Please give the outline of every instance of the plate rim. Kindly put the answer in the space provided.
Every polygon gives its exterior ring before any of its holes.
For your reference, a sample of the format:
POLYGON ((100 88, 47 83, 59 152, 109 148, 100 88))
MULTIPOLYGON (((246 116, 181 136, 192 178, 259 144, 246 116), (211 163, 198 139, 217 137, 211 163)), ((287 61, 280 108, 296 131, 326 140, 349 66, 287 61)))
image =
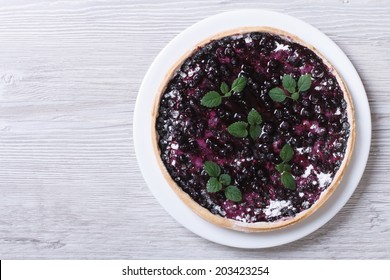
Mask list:
MULTIPOLYGON (((367 96, 362 82, 355 68, 344 52, 326 35, 307 23, 288 15, 266 10, 256 9, 249 10, 238 10, 220 13, 202 20, 192 25, 180 33, 164 47, 151 64, 141 84, 135 106, 133 120, 133 138, 136 157, 143 176, 150 190, 166 211, 183 226, 198 235, 213 242, 228 246, 242 248, 264 248, 282 245, 299 239, 315 231, 334 217, 348 201, 358 185, 365 168, 368 159, 371 141, 371 115, 367 96), (207 26, 209 27, 208 33, 215 34, 224 30, 248 26, 248 23, 258 23, 257 26, 268 26, 275 27, 293 34, 317 48, 332 64, 343 78, 350 91, 355 109, 356 127, 356 140, 355 147, 350 164, 347 168, 346 173, 350 173, 353 164, 359 163, 358 174, 354 173, 353 182, 344 179, 329 200, 314 214, 296 225, 267 233, 245 233, 217 227, 196 215, 192 215, 186 211, 189 207, 171 195, 173 191, 166 181, 161 182, 157 185, 166 185, 163 193, 160 186, 156 188, 157 176, 148 176, 152 159, 157 162, 152 148, 150 155, 145 147, 152 143, 152 139, 148 139, 148 130, 141 127, 149 126, 147 120, 151 118, 151 111, 147 107, 147 101, 154 99, 158 91, 151 98, 149 94, 152 82, 151 77, 165 76, 164 68, 161 63, 171 61, 172 66, 176 61, 172 56, 181 55, 177 51, 177 46, 185 44, 194 47, 197 43, 208 37, 209 35, 195 36, 207 26), (364 122, 358 122, 357 113, 364 110, 364 116, 365 133, 359 133, 358 129, 364 122), (331 48, 336 54, 329 57, 322 49, 324 45, 331 48), (226 19, 237 21, 221 30, 217 30, 221 25, 226 23, 226 19), (336 57, 341 58, 344 66, 341 70, 337 65, 342 65, 334 61, 336 57), (310 34, 298 32, 293 28, 304 27, 310 34), (215 238, 216 234, 224 234, 229 239, 215 238), (343 184, 348 186, 341 191, 337 191, 343 184), (357 91, 361 92, 358 97, 352 93, 357 91), (150 118, 145 116, 145 111, 150 113, 150 118), (360 142, 364 142, 365 146, 359 148, 360 142), (243 237, 252 241, 242 242, 243 237), (256 234, 256 239, 248 238, 256 234), (354 85, 350 87, 351 81, 352 77, 354 85), (318 44, 314 43, 314 39, 319 40, 318 44), (182 211, 173 211, 175 207, 182 211), (320 46, 320 42, 326 44, 320 46), (204 231, 198 229, 204 227, 204 231), (343 73, 348 73, 347 77, 343 73), (357 154, 357 149, 361 151, 357 154)), ((161 84, 155 81, 154 87, 161 84)), ((153 128, 149 127, 150 135, 153 128)), ((184 53, 189 49, 183 48, 184 53)))

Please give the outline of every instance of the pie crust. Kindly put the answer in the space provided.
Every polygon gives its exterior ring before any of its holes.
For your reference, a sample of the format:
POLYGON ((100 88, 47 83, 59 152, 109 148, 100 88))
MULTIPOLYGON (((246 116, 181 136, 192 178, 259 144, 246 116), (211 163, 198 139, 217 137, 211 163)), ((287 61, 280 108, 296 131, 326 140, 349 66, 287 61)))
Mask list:
POLYGON ((257 26, 259 27, 248 27, 230 30, 215 35, 204 40, 195 46, 179 59, 171 68, 166 75, 157 94, 154 104, 152 120, 152 129, 154 153, 164 176, 171 187, 186 205, 191 208, 194 212, 207 221, 216 225, 234 230, 246 232, 254 232, 269 231, 278 229, 295 224, 311 215, 324 204, 340 184, 348 164, 351 158, 353 150, 355 138, 355 125, 354 110, 351 97, 347 87, 343 80, 336 70, 321 53, 312 46, 306 43, 296 36, 281 30, 269 27, 257 26), (259 32, 279 36, 284 39, 300 45, 307 48, 316 54, 328 68, 328 70, 335 77, 340 88, 343 93, 343 97, 347 104, 346 109, 346 113, 349 125, 349 135, 347 141, 343 159, 339 168, 335 174, 330 184, 326 189, 322 191, 318 199, 309 208, 289 217, 282 217, 274 221, 270 221, 248 222, 224 217, 218 214, 211 213, 210 210, 202 206, 197 202, 175 182, 161 158, 161 150, 159 146, 159 134, 156 129, 156 121, 159 115, 159 110, 160 102, 169 82, 173 76, 180 68, 184 61, 209 42, 230 36, 234 36, 242 34, 252 33, 253 32, 259 32))

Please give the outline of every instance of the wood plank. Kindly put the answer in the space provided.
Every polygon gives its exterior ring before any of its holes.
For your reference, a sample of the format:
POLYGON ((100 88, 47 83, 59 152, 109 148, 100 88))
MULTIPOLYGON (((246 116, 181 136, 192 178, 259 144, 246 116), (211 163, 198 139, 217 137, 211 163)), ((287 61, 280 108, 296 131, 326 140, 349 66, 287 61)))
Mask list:
POLYGON ((254 258, 269 259, 292 258, 390 258, 390 221, 388 177, 387 173, 390 168, 390 97, 388 93, 390 70, 390 3, 386 1, 335 1, 251 1, 154 1, 84 0, 80 1, 17 0, 2 2, 0 6, 0 155, 0 259, 56 259, 207 258, 254 258), (274 248, 250 251, 230 248, 209 242, 188 231, 178 224, 166 213, 152 196, 139 172, 132 141, 132 117, 138 89, 144 74, 157 53, 179 32, 199 20, 219 12, 243 8, 264 8, 286 13, 304 20, 322 30, 346 52, 360 73, 368 94, 373 117, 373 137, 371 154, 364 177, 353 197, 338 215, 318 231, 294 243, 274 248))

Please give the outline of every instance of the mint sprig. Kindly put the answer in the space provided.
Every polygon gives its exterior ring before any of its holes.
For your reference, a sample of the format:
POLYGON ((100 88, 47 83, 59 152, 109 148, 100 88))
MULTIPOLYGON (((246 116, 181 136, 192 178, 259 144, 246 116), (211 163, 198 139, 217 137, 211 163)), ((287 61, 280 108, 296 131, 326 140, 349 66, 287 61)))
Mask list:
POLYGON ((222 99, 225 98, 229 97, 234 93, 238 93, 243 91, 247 83, 247 78, 242 76, 240 76, 233 81, 231 88, 229 86, 226 82, 222 82, 220 86, 220 93, 216 91, 210 91, 205 94, 201 100, 201 105, 202 105, 209 108, 213 108, 218 106, 222 103, 222 99))
POLYGON ((276 165, 275 167, 278 172, 281 173, 281 181, 284 187, 288 189, 295 190, 296 188, 296 184, 295 180, 290 171, 291 171, 291 166, 287 162, 291 161, 294 155, 294 152, 292 148, 289 144, 285 144, 282 149, 280 153, 280 157, 282 161, 282 162, 276 165))
POLYGON ((298 82, 290 75, 285 74, 282 79, 283 88, 279 87, 272 88, 269 93, 271 99, 277 102, 283 102, 287 98, 297 101, 300 97, 300 93, 306 91, 310 88, 312 83, 310 74, 306 74, 299 77, 298 82), (286 91, 290 93, 290 95, 286 95, 286 91))
POLYGON ((208 181, 206 186, 207 192, 211 193, 215 193, 223 190, 226 198, 234 202, 240 202, 242 199, 242 195, 240 190, 235 186, 231 184, 231 178, 229 174, 221 174, 221 169, 219 165, 215 163, 207 160, 204 164, 204 170, 210 177, 208 181))
POLYGON ((261 130, 262 118, 259 112, 252 108, 247 117, 247 122, 242 121, 238 121, 228 126, 227 131, 232 135, 239 138, 244 138, 248 136, 248 133, 253 140, 257 139, 260 135, 261 134, 261 130), (249 127, 249 132, 248 130, 249 127))

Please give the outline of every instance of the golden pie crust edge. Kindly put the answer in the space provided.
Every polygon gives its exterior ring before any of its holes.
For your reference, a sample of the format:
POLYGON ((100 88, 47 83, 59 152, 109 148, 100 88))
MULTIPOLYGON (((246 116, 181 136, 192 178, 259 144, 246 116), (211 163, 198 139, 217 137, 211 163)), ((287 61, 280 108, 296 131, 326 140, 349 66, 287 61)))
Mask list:
POLYGON ((296 36, 282 30, 265 26, 257 26, 253 27, 245 27, 233 29, 214 35, 200 42, 182 56, 170 69, 165 76, 162 82, 155 99, 152 112, 152 125, 151 123, 153 150, 160 168, 166 180, 170 186, 185 204, 189 207, 198 215, 205 220, 215 225, 238 231, 247 232, 263 232, 275 230, 290 226, 299 222, 310 216, 322 206, 334 192, 339 185, 344 175, 352 156, 355 140, 355 124, 354 109, 351 96, 347 87, 344 81, 336 70, 324 56, 319 51, 296 36), (217 214, 213 214, 207 209, 201 206, 177 185, 171 177, 160 157, 161 152, 158 146, 159 137, 155 128, 160 99, 169 81, 185 60, 201 47, 213 40, 217 40, 224 37, 239 34, 249 33, 252 32, 266 32, 284 37, 293 42, 296 42, 309 49, 319 56, 336 78, 343 93, 345 101, 347 102, 347 114, 350 127, 350 133, 343 161, 332 182, 327 189, 322 192, 319 199, 308 209, 303 211, 292 217, 283 218, 273 222, 263 222, 247 223, 220 216, 217 214))

